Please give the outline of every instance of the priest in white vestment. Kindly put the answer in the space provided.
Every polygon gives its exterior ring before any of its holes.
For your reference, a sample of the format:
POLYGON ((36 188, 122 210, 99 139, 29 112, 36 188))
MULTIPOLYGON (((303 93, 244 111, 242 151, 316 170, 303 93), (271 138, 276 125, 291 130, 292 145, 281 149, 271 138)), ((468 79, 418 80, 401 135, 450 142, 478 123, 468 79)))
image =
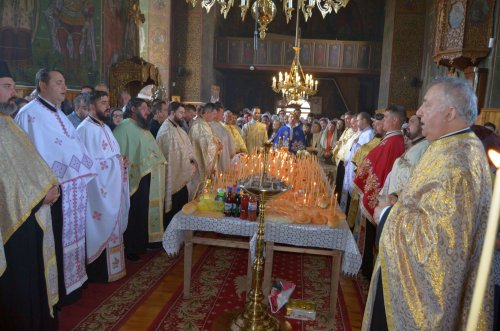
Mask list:
POLYGON ((61 198, 51 207, 59 281, 59 305, 69 304, 80 298, 81 292, 81 287, 87 279, 85 268, 86 263, 85 234, 87 199, 86 185, 95 177, 96 173, 94 162, 81 141, 73 125, 61 110, 60 105, 65 97, 66 89, 65 80, 61 72, 54 70, 40 69, 36 76, 36 81, 38 97, 22 108, 16 116, 16 121, 20 128, 24 130, 35 147, 57 177, 62 192, 61 198))
POLYGON ((129 193, 128 176, 124 159, 121 154, 119 145, 105 121, 109 118, 110 107, 109 98, 106 92, 96 91, 90 95, 90 112, 87 118, 78 126, 77 131, 81 139, 97 166, 97 177, 86 186, 89 199, 87 207, 86 239, 87 245, 87 271, 90 281, 105 282, 111 282, 126 276, 123 238, 123 234, 127 226, 130 203, 129 193))
POLYGON ((353 193, 353 182, 355 174, 356 165, 351 161, 353 157, 359 149, 362 146, 372 140, 375 135, 374 131, 371 126, 371 118, 369 114, 365 112, 360 112, 352 122, 351 128, 355 131, 358 130, 358 136, 354 139, 350 149, 346 154, 344 161, 345 169, 342 191, 341 201, 339 205, 342 210, 346 213, 348 212, 351 197, 353 193))

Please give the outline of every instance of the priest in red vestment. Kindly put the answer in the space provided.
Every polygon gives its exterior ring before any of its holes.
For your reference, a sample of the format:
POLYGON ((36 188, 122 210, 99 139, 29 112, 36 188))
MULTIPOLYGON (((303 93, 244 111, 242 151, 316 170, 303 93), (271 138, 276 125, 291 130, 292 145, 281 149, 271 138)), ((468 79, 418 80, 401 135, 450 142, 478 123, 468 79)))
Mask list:
POLYGON ((375 240, 376 230, 373 220, 374 209, 378 203, 379 193, 383 186, 386 178, 391 171, 395 160, 405 152, 404 138, 401 130, 402 124, 406 121, 406 116, 404 111, 395 106, 389 106, 384 113, 383 125, 383 129, 386 133, 382 141, 367 156, 360 165, 357 170, 353 185, 353 190, 357 192, 360 197, 359 210, 361 210, 361 222, 357 241, 360 252, 363 256, 362 271, 366 277, 371 277, 374 259, 373 248, 375 240))
POLYGON ((378 196, 387 176, 390 172, 395 161, 399 157, 405 152, 404 140, 401 128, 406 119, 404 111, 393 106, 389 106, 385 111, 383 123, 383 128, 386 134, 380 144, 371 151, 360 165, 357 171, 354 181, 354 188, 359 192, 362 197, 362 202, 361 206, 363 214, 371 221, 373 221, 373 212, 378 203, 378 196))

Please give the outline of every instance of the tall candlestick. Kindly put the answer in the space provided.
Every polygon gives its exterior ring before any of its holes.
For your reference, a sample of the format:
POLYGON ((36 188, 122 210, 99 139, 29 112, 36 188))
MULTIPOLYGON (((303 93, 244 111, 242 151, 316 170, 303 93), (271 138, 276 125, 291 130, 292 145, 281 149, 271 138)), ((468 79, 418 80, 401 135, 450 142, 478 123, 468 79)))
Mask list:
POLYGON ((498 170, 500 167, 500 153, 489 149, 488 154, 492 162, 497 169, 495 179, 494 188, 491 201, 490 209, 485 236, 476 279, 469 315, 466 328, 467 331, 472 331, 476 330, 480 311, 481 311, 488 278, 493 258, 494 247, 500 215, 500 171, 498 170))

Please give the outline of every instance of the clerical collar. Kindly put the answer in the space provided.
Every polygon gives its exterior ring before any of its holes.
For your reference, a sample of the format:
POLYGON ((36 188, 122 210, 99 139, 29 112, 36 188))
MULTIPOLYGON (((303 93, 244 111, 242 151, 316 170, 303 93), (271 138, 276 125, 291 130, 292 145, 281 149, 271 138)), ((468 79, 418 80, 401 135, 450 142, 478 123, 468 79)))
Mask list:
POLYGON ((100 126, 103 126, 104 124, 104 123, 95 118, 89 114, 88 116, 91 121, 96 124, 100 126))
POLYGON ((57 112, 57 110, 56 106, 51 103, 47 100, 42 97, 43 96, 38 95, 37 98, 38 101, 44 106, 50 110, 54 112, 57 112))
POLYGON ((175 127, 177 128, 179 126, 177 124, 173 122, 170 118, 167 118, 170 123, 175 127))
POLYGON ((412 140, 412 144, 413 146, 419 143, 425 139, 426 138, 422 136, 422 137, 419 138, 413 141, 412 140))
POLYGON ((466 128, 452 132, 442 136, 436 140, 439 140, 448 137, 458 135, 464 133, 473 131, 469 128, 471 127, 466 127, 466 128))
POLYGON ((402 135, 402 134, 401 130, 393 130, 395 131, 391 131, 387 132, 383 139, 385 140, 386 139, 390 137, 398 135, 402 135))

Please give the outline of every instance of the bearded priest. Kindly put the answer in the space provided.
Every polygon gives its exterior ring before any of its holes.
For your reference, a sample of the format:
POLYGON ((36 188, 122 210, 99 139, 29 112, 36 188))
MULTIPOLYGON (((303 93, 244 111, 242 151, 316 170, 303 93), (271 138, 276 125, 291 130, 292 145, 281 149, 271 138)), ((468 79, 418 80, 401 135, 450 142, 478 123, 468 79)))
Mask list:
POLYGON ((141 260, 140 255, 144 253, 150 242, 150 248, 161 247, 161 241, 163 233, 163 209, 165 190, 165 181, 166 161, 147 125, 147 118, 151 113, 145 100, 140 98, 133 98, 128 103, 124 114, 126 118, 120 125, 116 127, 113 133, 120 146, 121 153, 127 157, 129 162, 128 174, 129 180, 130 207, 128 225, 124 234, 124 238, 126 258, 132 262, 137 262, 141 260))
POLYGON ((109 117, 110 107, 108 94, 103 91, 94 91, 90 96, 90 111, 88 117, 78 126, 77 131, 83 143, 97 166, 97 177, 87 185, 87 194, 89 198, 87 208, 86 238, 87 258, 87 273, 90 281, 101 282, 110 282, 118 280, 126 275, 123 239, 123 233, 127 227, 128 215, 130 204, 126 159, 120 154, 120 147, 109 128, 105 123, 109 117))

